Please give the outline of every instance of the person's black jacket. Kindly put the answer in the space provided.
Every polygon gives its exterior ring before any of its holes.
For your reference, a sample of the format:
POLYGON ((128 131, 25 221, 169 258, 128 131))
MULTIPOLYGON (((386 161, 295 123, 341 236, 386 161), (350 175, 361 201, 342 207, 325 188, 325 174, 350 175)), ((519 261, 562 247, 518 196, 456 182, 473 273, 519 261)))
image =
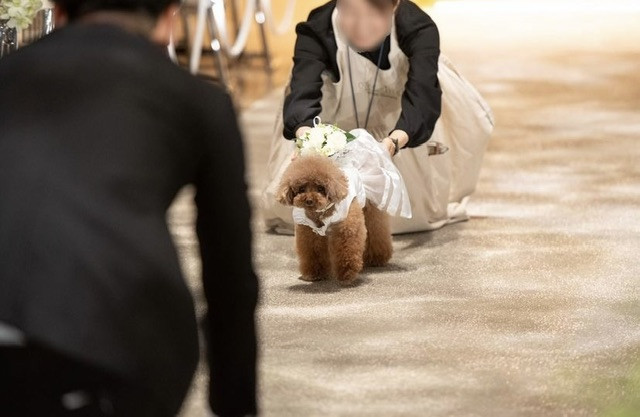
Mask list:
POLYGON ((224 417, 256 413, 255 382, 256 344, 254 317, 258 286, 251 259, 250 210, 246 192, 242 143, 230 97, 222 91, 197 80, 173 64, 150 41, 113 26, 77 24, 58 30, 40 41, 0 60, 0 320, 23 331, 29 343, 44 346, 118 375, 150 389, 170 414, 176 412, 187 391, 198 362, 199 350, 193 300, 183 278, 166 221, 166 211, 179 190, 186 184, 196 185, 197 228, 202 262, 202 281, 208 304, 208 357, 210 368, 210 400, 213 411, 224 417))
MULTIPOLYGON (((441 91, 437 76, 439 53, 439 32, 433 20, 414 3, 408 0, 401 0, 396 13, 396 30, 398 42, 402 51, 409 59, 410 68, 402 99, 402 111, 395 128, 405 131, 409 136, 408 147, 415 147, 426 142, 430 138, 441 111, 441 91)), ((321 73, 328 70, 335 80, 339 80, 339 74, 336 58, 337 47, 331 17, 337 2, 333 0, 311 12, 307 21, 296 26, 297 39, 294 54, 294 64, 290 86, 290 92, 286 97, 283 113, 285 138, 293 139, 298 128, 313 125, 313 118, 321 113, 322 85, 321 73)), ((377 64, 378 51, 362 54, 377 64)), ((389 68, 388 57, 381 67, 389 68)), ((389 43, 387 39, 387 52, 389 43)))

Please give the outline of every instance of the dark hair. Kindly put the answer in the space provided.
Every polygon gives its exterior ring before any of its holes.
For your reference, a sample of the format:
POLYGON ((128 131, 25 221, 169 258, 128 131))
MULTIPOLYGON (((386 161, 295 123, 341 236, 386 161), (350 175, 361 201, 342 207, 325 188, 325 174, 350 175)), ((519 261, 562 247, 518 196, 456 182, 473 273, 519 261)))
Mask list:
POLYGON ((397 6, 400 2, 402 0, 367 0, 369 3, 378 9, 383 10, 397 6))
POLYGON ((90 13, 100 11, 119 11, 145 13, 151 17, 156 18, 171 5, 180 2, 180 0, 53 0, 54 3, 62 8, 68 16, 69 20, 73 20, 90 13))

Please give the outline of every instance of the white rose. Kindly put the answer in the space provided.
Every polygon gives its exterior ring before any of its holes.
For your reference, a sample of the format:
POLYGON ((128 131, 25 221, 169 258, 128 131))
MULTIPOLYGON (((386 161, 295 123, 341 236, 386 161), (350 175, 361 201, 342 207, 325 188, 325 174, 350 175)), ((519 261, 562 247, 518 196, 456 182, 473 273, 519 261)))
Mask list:
POLYGON ((347 144, 347 139, 345 134, 339 131, 335 131, 327 137, 327 142, 326 147, 327 147, 333 150, 333 153, 343 150, 347 144))
POLYGON ((321 154, 328 157, 333 155, 333 154, 337 152, 333 149, 325 145, 320 151, 321 154))
POLYGON ((43 6, 42 0, 2 0, 0 3, 0 19, 7 20, 7 26, 11 28, 22 29, 26 28, 30 25, 36 14, 43 6))
POLYGON ((317 149, 321 149, 323 144, 325 140, 325 136, 321 130, 322 129, 314 128, 309 131, 307 135, 307 139, 308 145, 312 147, 317 149))
POLYGON ((323 125, 325 124, 321 125, 317 128, 322 132, 322 134, 326 137, 335 131, 335 127, 331 125, 323 125))

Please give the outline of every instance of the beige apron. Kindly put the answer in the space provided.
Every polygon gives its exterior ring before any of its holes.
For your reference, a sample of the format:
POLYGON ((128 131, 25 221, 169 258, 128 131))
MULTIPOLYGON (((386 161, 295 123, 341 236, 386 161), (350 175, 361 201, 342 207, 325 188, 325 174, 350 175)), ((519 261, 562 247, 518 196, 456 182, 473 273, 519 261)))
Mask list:
MULTIPOLYGON (((433 230, 454 222, 467 220, 466 207, 470 196, 475 190, 484 153, 494 125, 493 116, 489 107, 479 94, 456 70, 446 57, 440 56, 438 77, 443 94, 441 114, 430 140, 439 142, 451 149, 444 154, 430 155, 427 145, 403 149, 393 159, 404 179, 411 202, 412 218, 408 219, 397 217, 391 218, 393 234, 433 230)), ((348 52, 347 45, 338 27, 336 8, 332 18, 338 48, 337 61, 340 77, 339 82, 333 82, 328 73, 323 74, 322 101, 320 118, 326 123, 334 124, 345 130, 356 129, 356 124, 348 71, 347 52, 350 56, 355 96, 360 122, 365 119, 377 65, 354 51, 348 52)), ((401 100, 409 69, 409 61, 398 45, 394 21, 391 33, 390 69, 379 71, 374 100, 367 130, 380 141, 394 129, 401 112, 401 100)), ((280 179, 295 149, 295 143, 282 137, 283 125, 281 111, 276 121, 268 167, 268 184, 263 193, 262 204, 262 214, 268 228, 281 233, 291 233, 293 229, 292 209, 279 204, 275 198, 280 179)))

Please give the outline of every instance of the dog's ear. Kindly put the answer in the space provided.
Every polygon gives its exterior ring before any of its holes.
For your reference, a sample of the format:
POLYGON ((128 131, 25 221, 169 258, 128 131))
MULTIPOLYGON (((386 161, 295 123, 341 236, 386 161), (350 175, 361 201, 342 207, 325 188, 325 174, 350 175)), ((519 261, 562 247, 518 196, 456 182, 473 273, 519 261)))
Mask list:
POLYGON ((292 188, 289 183, 283 182, 280 187, 277 197, 277 201, 281 204, 291 206, 289 205, 293 205, 294 196, 294 192, 292 188))
POLYGON ((333 177, 325 184, 327 199, 331 202, 337 202, 342 200, 347 197, 348 191, 348 181, 344 174, 343 175, 341 171, 340 174, 333 177))

